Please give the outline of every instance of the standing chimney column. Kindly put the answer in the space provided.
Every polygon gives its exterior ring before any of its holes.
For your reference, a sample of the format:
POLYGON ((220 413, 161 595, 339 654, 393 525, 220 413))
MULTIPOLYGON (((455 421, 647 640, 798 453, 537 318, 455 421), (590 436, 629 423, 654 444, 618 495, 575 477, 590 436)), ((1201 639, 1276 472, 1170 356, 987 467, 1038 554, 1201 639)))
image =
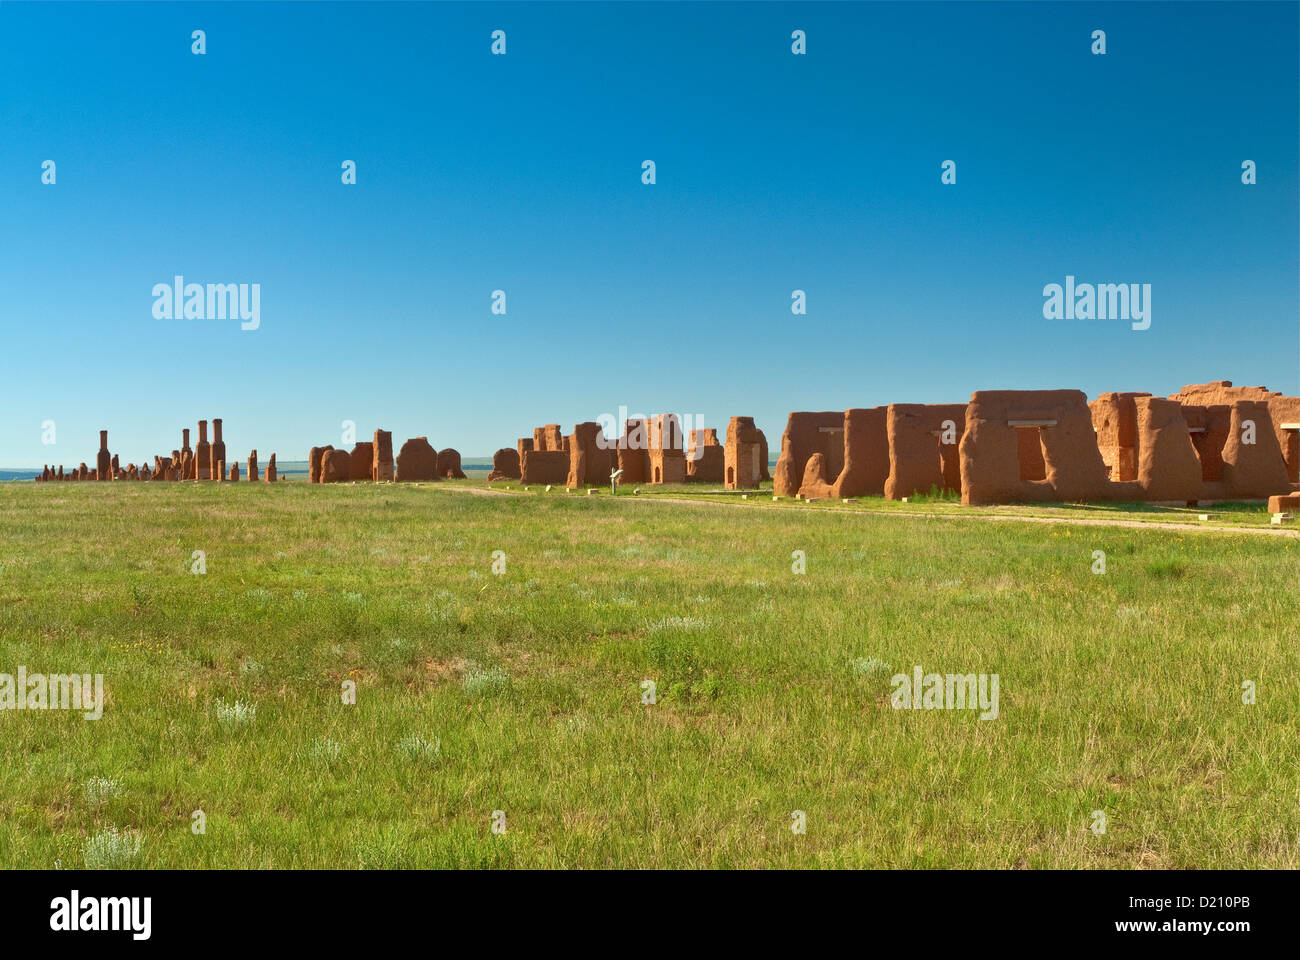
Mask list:
POLYGON ((207 420, 199 420, 198 425, 199 435, 195 450, 196 471, 193 479, 202 480, 207 480, 211 478, 211 466, 210 457, 211 449, 207 436, 207 420))
POLYGON ((111 471, 111 456, 108 449, 108 430, 100 430, 100 447, 97 456, 96 479, 101 481, 110 479, 111 471))
POLYGON ((211 459, 211 474, 214 480, 226 480, 224 468, 226 457, 226 449, 222 436, 222 419, 215 419, 212 421, 213 427, 213 438, 210 455, 211 459))

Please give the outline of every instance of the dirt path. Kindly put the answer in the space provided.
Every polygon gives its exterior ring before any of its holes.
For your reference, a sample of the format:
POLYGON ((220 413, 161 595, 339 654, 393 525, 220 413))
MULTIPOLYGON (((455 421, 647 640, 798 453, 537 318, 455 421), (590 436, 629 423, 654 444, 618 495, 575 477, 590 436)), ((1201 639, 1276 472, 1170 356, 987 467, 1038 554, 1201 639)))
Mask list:
MULTIPOLYGON (((1216 525, 1212 522, 1196 523, 1079 517, 1051 517, 986 513, 969 513, 959 514, 901 511, 877 511, 855 510, 827 506, 816 508, 815 512, 859 516, 939 520, 970 520, 992 522, 1014 522, 1092 527, 1119 527, 1137 529, 1152 529, 1203 534, 1249 534, 1293 538, 1300 537, 1300 529, 1281 527, 1216 525)), ((742 508, 750 505, 745 503, 672 496, 654 496, 619 495, 620 500, 662 504, 667 503, 742 508)), ((447 486, 439 489, 481 495, 504 496, 525 496, 519 492, 461 486, 447 486)))
MULTIPOLYGON (((907 511, 861 511, 832 507, 822 507, 816 511, 861 516, 954 520, 998 521, 1086 526, 1121 527, 1140 529, 1154 529, 1198 533, 1239 533, 1300 538, 1300 529, 1283 527, 1215 525, 1211 522, 1193 524, 1167 521, 1142 521, 1116 518, 1056 517, 976 513, 953 514, 949 513, 927 513, 907 511)), ((719 501, 672 497, 629 497, 641 501, 674 502, 696 504, 719 504, 719 501)), ((722 502, 724 506, 740 507, 740 504, 722 502)))

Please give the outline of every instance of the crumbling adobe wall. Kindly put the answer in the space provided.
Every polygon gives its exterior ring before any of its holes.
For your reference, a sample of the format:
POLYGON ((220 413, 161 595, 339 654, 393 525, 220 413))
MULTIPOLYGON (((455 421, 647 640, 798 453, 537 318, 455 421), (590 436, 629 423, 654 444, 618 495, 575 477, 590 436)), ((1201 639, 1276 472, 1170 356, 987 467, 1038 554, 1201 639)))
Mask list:
POLYGON ((100 430, 100 447, 97 453, 96 480, 109 481, 112 467, 112 457, 108 447, 108 430, 100 430))
POLYGON ((1170 398, 1186 405, 1209 406, 1230 406, 1233 402, 1243 400, 1267 402, 1275 436, 1287 467, 1289 482, 1300 482, 1300 430, 1283 430, 1283 424, 1300 424, 1300 397, 1286 395, 1263 386, 1245 387, 1233 387, 1231 381, 1224 380, 1201 384, 1186 385, 1170 398))
POLYGON ((761 429, 756 428, 760 453, 760 475, 759 479, 763 481, 771 481, 772 477, 769 464, 769 448, 767 439, 764 433, 761 429))
POLYGON ((373 472, 374 450, 374 441, 361 441, 356 443, 349 455, 350 471, 350 479, 360 481, 371 480, 373 472))
POLYGON ((437 452, 437 475, 442 478, 465 479, 466 477, 461 465, 461 456, 458 451, 453 448, 446 448, 437 452))
POLYGON ((890 472, 884 487, 885 498, 894 499, 927 493, 933 488, 957 492, 961 489, 960 440, 964 430, 966 404, 891 404, 887 409, 887 426, 890 462, 890 472))
POLYGON ((518 450, 511 448, 501 448, 493 455, 493 467, 487 478, 490 481, 517 479, 521 478, 520 465, 520 456, 518 450))
POLYGON ((823 452, 826 473, 837 477, 843 466, 843 440, 844 416, 842 412, 792 412, 788 419, 774 476, 774 493, 781 496, 794 496, 799 493, 807 461, 814 453, 823 452))
MULTIPOLYGON (((890 458, 888 432, 888 407, 881 406, 872 408, 850 408, 843 413, 843 467, 829 495, 841 498, 883 495, 890 470, 890 458)), ((800 488, 804 496, 812 495, 800 488)))
POLYGON ((647 429, 649 471, 646 482, 653 484, 684 483, 686 478, 685 441, 679 418, 674 414, 661 414, 647 418, 647 429))
POLYGON ((1156 501, 1193 501, 1201 498, 1204 489, 1201 464, 1193 444, 1181 406, 1178 402, 1148 395, 1134 397, 1135 431, 1134 446, 1139 453, 1135 477, 1142 490, 1142 499, 1156 501))
POLYGON ((624 471, 619 479, 621 484, 636 484, 645 482, 650 475, 648 448, 647 429, 645 422, 641 419, 629 419, 625 422, 623 436, 619 438, 617 452, 618 469, 624 471))
POLYGON ((1108 392, 1100 395, 1089 405, 1099 450, 1108 469, 1110 479, 1120 481, 1135 481, 1138 475, 1139 443, 1136 398, 1152 396, 1145 392, 1108 392))
POLYGON ((1228 435, 1222 451, 1224 487, 1228 496, 1243 498, 1263 498, 1290 490, 1286 464, 1272 424, 1268 402, 1264 400, 1252 401, 1240 400, 1231 404, 1231 416, 1228 435), (1248 420, 1254 423, 1254 443, 1246 442, 1248 420))
POLYGON ((1222 451, 1227 438, 1231 420, 1231 408, 1228 404, 1208 405, 1209 406, 1180 403, 1181 412, 1188 426, 1194 448, 1200 461, 1203 483, 1218 483, 1222 481, 1222 451))
POLYGON ((276 455, 273 452, 265 469, 265 481, 272 483, 277 481, 276 455))
POLYGON ((218 418, 212 421, 213 429, 213 438, 210 450, 210 474, 213 479, 220 480, 225 480, 226 446, 223 439, 222 426, 222 420, 218 418))
POLYGON ((596 422, 586 422, 575 425, 574 432, 568 439, 569 467, 566 478, 566 486, 570 489, 577 489, 587 485, 602 485, 610 482, 610 475, 617 465, 617 450, 612 444, 604 447, 602 426, 596 422))
POLYGON ((345 482, 351 480, 351 457, 348 452, 330 447, 324 453, 321 460, 320 483, 330 483, 345 482))
POLYGON ((722 483, 724 479, 725 463, 725 452, 718 440, 716 428, 694 429, 690 433, 686 461, 686 478, 688 482, 715 483, 722 483))
POLYGON ((308 483, 317 483, 321 482, 323 457, 326 452, 334 449, 331 444, 323 447, 312 447, 309 452, 308 467, 309 465, 308 478, 308 483))
POLYGON ((758 487, 761 476, 761 467, 760 463, 762 444, 759 430, 755 426, 753 417, 736 416, 729 419, 724 450, 724 485, 726 489, 754 489, 758 487))
POLYGON ((959 445, 963 504, 976 504, 1110 499, 1116 497, 1131 498, 1140 492, 1136 483, 1111 483, 1093 431, 1091 414, 1084 393, 1074 390, 1023 391, 1017 390, 975 391, 966 412, 966 428, 959 445), (1039 429, 1045 466, 1044 481, 1022 479, 1016 421, 1052 421, 1039 429))
POLYGON ((532 449, 525 451, 521 464, 521 480, 526 484, 561 484, 567 481, 569 466, 569 454, 563 450, 553 451, 532 449))
POLYGON ((408 439, 402 446, 397 456, 394 479, 398 482, 432 481, 437 479, 437 453, 424 436, 408 439))
POLYGON ((195 448, 195 464, 194 475, 189 479, 206 480, 212 479, 211 472, 211 447, 207 435, 207 420, 199 420, 198 425, 199 436, 195 448))
POLYGON ((374 432, 373 445, 373 456, 371 472, 371 479, 376 482, 391 481, 395 479, 395 467, 392 449, 392 432, 378 429, 374 432))
POLYGON ((825 456, 818 451, 808 458, 801 480, 800 495, 806 499, 820 499, 829 498, 834 495, 834 485, 828 477, 828 470, 825 456))

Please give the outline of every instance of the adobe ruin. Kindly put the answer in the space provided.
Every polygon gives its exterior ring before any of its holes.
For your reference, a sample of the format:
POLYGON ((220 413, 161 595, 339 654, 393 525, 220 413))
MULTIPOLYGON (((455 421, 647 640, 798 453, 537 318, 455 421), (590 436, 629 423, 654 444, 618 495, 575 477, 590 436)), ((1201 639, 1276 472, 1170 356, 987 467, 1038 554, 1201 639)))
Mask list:
POLYGON ((199 420, 198 425, 199 436, 195 448, 195 471, 192 479, 201 480, 211 480, 211 447, 207 437, 207 428, 208 424, 206 420, 199 420))
MULTIPOLYGON (((936 491, 957 494, 968 504, 1062 501, 1138 501, 1187 503, 1286 496, 1297 487, 1300 470, 1300 400, 1259 387, 1233 388, 1229 381, 1187 386, 1167 399, 1142 392, 1104 393, 1090 404, 1082 392, 1073 390, 976 390, 968 404, 899 404, 834 413, 795 412, 789 416, 774 480, 774 494, 812 499, 872 495, 895 499, 936 491)), ((733 487, 729 452, 727 486, 733 487)))
MULTIPOLYGON (((975 390, 968 403, 908 404, 789 414, 772 483, 774 494, 812 499, 875 496, 897 499, 936 491, 960 497, 963 503, 1130 501, 1189 503, 1224 500, 1269 500, 1276 513, 1295 508, 1300 490, 1300 399, 1260 387, 1233 387, 1229 380, 1185 386, 1167 398, 1137 391, 1103 393, 1091 402, 1078 390, 975 390)), ((701 482, 736 490, 757 490, 766 470, 766 439, 750 417, 731 417, 722 445, 715 429, 692 429, 687 445, 677 416, 665 414, 626 421, 618 440, 607 439, 598 422, 579 423, 567 437, 555 423, 542 426, 495 454, 489 479, 579 487, 607 485, 612 471, 621 470, 623 484, 701 482)), ((411 438, 394 459, 390 431, 376 430, 373 441, 358 442, 350 453, 328 446, 310 448, 308 482, 372 480, 424 481, 465 476, 457 450, 436 451, 425 437, 411 438)), ((109 449, 107 432, 102 430, 94 468, 45 465, 36 479, 43 482, 130 480, 238 480, 242 466, 227 467, 221 419, 213 419, 213 442, 208 443, 207 420, 198 421, 198 441, 191 451, 188 428, 182 431, 182 446, 146 465, 126 464, 109 449)), ((248 480, 259 480, 256 449, 248 455, 248 480)), ((267 482, 278 480, 273 453, 263 475, 267 482)))
POLYGON ((724 488, 733 490, 757 488, 764 472, 762 461, 766 444, 752 417, 738 416, 729 419, 724 450, 724 488))
POLYGON ((395 468, 392 447, 392 432, 378 429, 374 432, 373 445, 373 456, 371 476, 372 481, 377 482, 393 481, 395 477, 395 468))
POLYGON ((716 429, 712 428, 691 430, 686 455, 686 478, 687 482, 724 483, 725 453, 723 446, 719 443, 716 429))
POLYGON ((351 480, 363 481, 372 479, 374 455, 374 443, 370 441, 360 441, 355 444, 349 456, 351 480))
POLYGON ((351 457, 349 453, 343 450, 330 447, 325 450, 321 457, 320 471, 319 475, 321 483, 331 483, 346 482, 351 480, 351 457))
POLYGON ((218 418, 212 421, 213 431, 213 438, 210 449, 211 469, 211 475, 218 480, 224 479, 224 466, 226 459, 226 446, 223 440, 222 429, 222 420, 218 418))
MULTIPOLYGON (((182 444, 180 449, 173 449, 169 455, 153 455, 153 466, 130 462, 123 468, 119 454, 111 452, 108 445, 108 430, 99 430, 99 448, 96 455, 96 466, 89 470, 84 462, 73 470, 65 471, 62 465, 45 465, 40 475, 33 478, 39 482, 80 481, 84 480, 107 481, 135 481, 148 480, 157 482, 208 479, 222 481, 239 478, 241 471, 234 467, 226 474, 224 456, 224 443, 220 442, 221 435, 220 420, 216 420, 217 451, 222 455, 219 459, 212 457, 213 446, 207 442, 207 421, 199 421, 199 449, 207 454, 205 468, 189 445, 190 433, 188 428, 182 429, 182 444)), ((256 450, 249 458, 249 480, 256 479, 256 450)))
POLYGON ((447 448, 437 452, 436 459, 436 474, 439 478, 448 479, 467 479, 461 467, 461 457, 459 452, 452 448, 447 448))
POLYGON ((517 479, 521 478, 519 452, 512 448, 500 448, 493 456, 493 465, 487 479, 491 481, 517 479))
MULTIPOLYGON (((564 484, 570 489, 608 484, 613 471, 623 471, 619 479, 622 485, 697 482, 722 483, 725 459, 723 447, 718 443, 716 430, 704 429, 692 432, 692 445, 687 448, 679 418, 671 413, 651 417, 626 419, 621 436, 616 439, 607 438, 600 423, 593 421, 576 424, 572 435, 563 435, 555 423, 533 429, 533 436, 518 438, 515 450, 504 449, 497 451, 489 481, 518 478, 526 484, 564 484), (513 476, 513 457, 518 459, 518 474, 513 476)), ((755 447, 766 442, 758 430, 755 447)))
POLYGON ((408 439, 402 446, 397 456, 394 476, 395 482, 433 481, 437 479, 437 453, 424 436, 408 439))
POLYGON ((308 483, 321 483, 323 459, 326 452, 334 449, 331 444, 323 447, 313 447, 309 450, 308 463, 308 483))

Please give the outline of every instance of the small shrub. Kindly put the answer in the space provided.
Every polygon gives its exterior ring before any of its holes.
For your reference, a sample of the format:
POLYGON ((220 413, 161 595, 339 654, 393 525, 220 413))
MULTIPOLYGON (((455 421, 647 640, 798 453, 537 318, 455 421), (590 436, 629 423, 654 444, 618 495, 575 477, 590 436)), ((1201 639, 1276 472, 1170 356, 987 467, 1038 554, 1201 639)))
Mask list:
POLYGON ((238 700, 227 704, 223 699, 215 702, 215 712, 218 723, 223 728, 229 730, 238 729, 252 724, 256 717, 257 708, 256 704, 238 700))
POLYGON ((120 796, 122 792, 119 781, 100 777, 92 777, 85 785, 85 793, 87 800, 92 806, 101 807, 110 800, 120 796))
POLYGON ((508 674, 501 667, 493 667, 486 670, 472 670, 467 672, 462 683, 464 689, 471 697, 492 696, 502 693, 509 687, 510 681, 508 674))
POLYGON ((341 747, 337 742, 327 738, 316 738, 308 749, 308 757, 311 761, 328 765, 338 760, 341 754, 341 747))
POLYGON ((891 675, 891 669, 890 665, 875 657, 857 658, 851 661, 851 669, 856 676, 874 679, 882 679, 891 675))
POLYGON ((437 737, 428 740, 418 735, 411 734, 405 737, 396 743, 396 750, 410 761, 431 764, 436 764, 441 759, 441 739, 437 737))
POLYGON ((142 841, 138 833, 131 831, 123 833, 115 827, 111 827, 88 838, 83 844, 82 853, 86 869, 121 869, 129 865, 140 855, 142 848, 142 841))

